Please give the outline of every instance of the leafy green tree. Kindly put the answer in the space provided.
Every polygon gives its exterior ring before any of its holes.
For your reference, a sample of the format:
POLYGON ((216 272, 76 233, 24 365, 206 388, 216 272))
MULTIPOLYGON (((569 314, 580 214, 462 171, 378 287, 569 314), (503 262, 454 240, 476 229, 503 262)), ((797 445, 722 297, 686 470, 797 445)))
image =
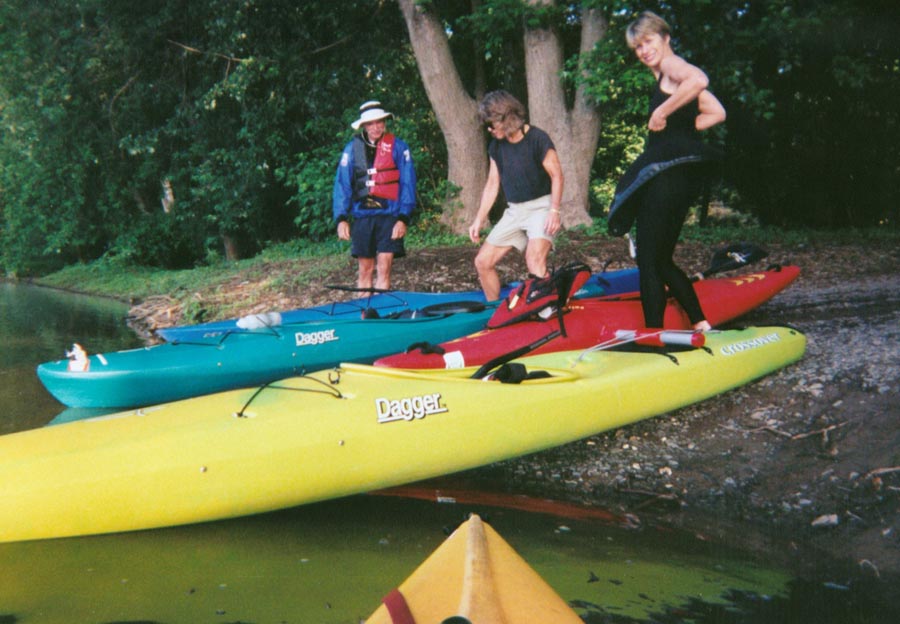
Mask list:
MULTIPOLYGON (((817 3, 788 0, 678 0, 659 4, 655 9, 673 25, 675 50, 705 70, 710 75, 711 87, 729 112, 725 131, 715 138, 724 141, 727 156, 724 168, 725 190, 734 206, 757 215, 763 223, 836 227, 844 225, 863 226, 898 222, 898 189, 892 181, 900 170, 897 98, 900 90, 900 4, 851 0, 817 3)), ((640 75, 642 68, 624 44, 624 26, 644 7, 628 2, 610 3, 610 31, 617 34, 603 41, 592 65, 592 93, 603 103, 607 121, 596 166, 597 178, 615 180, 641 140, 634 130, 641 127, 648 87, 640 75), (610 137, 612 128, 622 129, 610 137)), ((611 196, 612 183, 601 184, 605 201, 611 196)))
MULTIPOLYGON (((268 243, 300 234, 322 236, 331 229, 330 186, 337 155, 348 136, 349 118, 363 100, 379 96, 402 116, 427 121, 397 7, 376 1, 314 2, 233 0, 151 1, 133 5, 112 0, 34 3, 12 0, 0 6, 0 85, 2 126, 9 128, 0 145, 3 223, 4 265, 15 271, 50 261, 89 260, 103 255, 129 262, 185 267, 224 251, 229 258, 251 252, 268 243)), ((422 152, 442 156, 429 146, 422 152)))
POLYGON ((82 77, 82 67, 90 71, 91 48, 80 33, 78 10, 62 2, 36 4, 12 2, 0 6, 0 46, 5 52, 0 68, 0 111, 3 130, 0 142, 0 190, 2 194, 3 225, 2 234, 4 267, 13 272, 23 269, 30 261, 38 260, 51 266, 90 254, 98 242, 96 218, 98 163, 105 149, 104 130, 92 116, 84 114, 81 105, 91 94, 82 77), (61 27, 55 32, 34 32, 27 26, 45 20, 50 15, 61 27))
MULTIPOLYGON (((624 27, 644 5, 620 0, 490 0, 410 2, 406 0, 148 0, 137 4, 111 0, 5 0, 0 6, 0 257, 4 270, 21 274, 99 258, 181 268, 221 256, 238 257, 292 236, 320 239, 335 236, 329 204, 336 160, 361 102, 377 98, 396 114, 394 128, 415 150, 421 222, 434 223, 447 201, 462 192, 479 193, 485 141, 474 114, 475 101, 487 90, 502 87, 526 97, 536 123, 561 135, 576 128, 577 111, 592 109, 582 139, 600 130, 599 145, 578 156, 561 140, 561 148, 574 162, 594 164, 589 177, 591 213, 603 214, 620 173, 642 148, 650 76, 624 44, 624 27), (409 36, 412 12, 430 22, 437 43, 451 60, 433 67, 453 70, 421 79, 423 57, 438 48, 415 50, 409 36), (430 89, 454 78, 456 99, 441 100, 430 89), (586 24, 599 28, 585 36, 586 24), (452 124, 469 124, 457 133, 452 124)), ((709 73, 713 89, 729 111, 727 127, 712 137, 727 149, 723 192, 733 205, 756 214, 764 223, 832 226, 897 223, 900 166, 897 99, 900 94, 900 6, 896 2, 851 0, 816 3, 793 0, 671 0, 653 5, 674 26, 676 50, 709 73)))
POLYGON ((900 98, 900 6, 895 3, 839 1, 824 3, 770 1, 752 3, 745 11, 736 7, 727 15, 729 30, 741 34, 740 42, 722 68, 721 79, 728 86, 732 113, 729 129, 731 151, 728 172, 744 203, 766 223, 832 227, 874 225, 897 220, 900 191, 894 181, 900 169, 900 113, 894 103, 900 98), (742 80, 729 82, 729 74, 742 80), (757 100, 740 96, 755 95, 757 100))

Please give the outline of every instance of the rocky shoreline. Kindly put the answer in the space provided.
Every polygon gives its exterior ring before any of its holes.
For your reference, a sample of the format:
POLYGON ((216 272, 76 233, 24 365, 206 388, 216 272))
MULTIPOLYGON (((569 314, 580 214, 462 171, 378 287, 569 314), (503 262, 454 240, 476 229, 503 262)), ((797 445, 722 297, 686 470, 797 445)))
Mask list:
POLYGON ((809 342, 803 360, 773 375, 709 401, 535 456, 491 466, 479 477, 491 486, 612 509, 637 526, 670 526, 688 530, 792 569, 800 576, 845 587, 863 584, 900 610, 900 312, 900 276, 893 251, 882 250, 887 273, 874 272, 863 278, 806 276, 763 307, 741 319, 739 325, 787 324, 805 333, 809 342))
POLYGON ((609 507, 643 523, 664 523, 708 535, 718 541, 749 549, 760 548, 805 574, 900 580, 900 410, 897 381, 900 364, 900 331, 897 280, 884 280, 868 302, 881 311, 860 323, 792 316, 789 311, 804 296, 802 286, 743 320, 747 324, 787 323, 806 333, 809 342, 805 359, 773 375, 709 401, 531 458, 493 467, 501 481, 522 482, 521 488, 539 489, 551 495, 609 507))
MULTIPOLYGON (((468 483, 499 491, 545 497, 613 510, 638 527, 666 525, 681 528, 789 567, 803 576, 850 586, 863 580, 900 602, 900 484, 900 254, 889 242, 864 246, 772 248, 764 263, 798 264, 803 271, 795 284, 735 325, 790 325, 807 334, 807 353, 800 362, 764 379, 700 404, 540 454, 496 464, 463 475, 468 483)), ((473 247, 416 252, 396 266, 396 288, 412 290, 476 288, 472 269, 473 247)), ((628 266, 619 241, 589 241, 569 246, 558 255, 557 263, 578 259, 600 270, 608 257, 620 258, 608 268, 628 266)), ((334 292, 310 289, 303 293, 271 293, 269 310, 304 306, 328 300, 334 292)), ((130 320, 138 330, 179 323, 177 305, 166 301, 166 318, 155 317, 146 305, 133 308, 130 320)), ((678 263, 690 270, 703 270, 711 249, 695 243, 679 246, 678 263)), ((516 279, 520 259, 513 257, 500 268, 503 279, 516 279)), ((257 296, 251 313, 267 304, 257 296)), ((354 274, 349 258, 343 282, 354 274)))

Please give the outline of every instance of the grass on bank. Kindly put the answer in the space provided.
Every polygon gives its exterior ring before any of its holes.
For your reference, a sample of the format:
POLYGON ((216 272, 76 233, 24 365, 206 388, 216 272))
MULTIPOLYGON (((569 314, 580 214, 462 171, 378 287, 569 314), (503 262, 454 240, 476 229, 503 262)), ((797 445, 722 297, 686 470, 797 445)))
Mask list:
MULTIPOLYGON (((265 279, 272 288, 299 288, 314 283, 348 265, 349 244, 335 240, 318 243, 297 240, 271 246, 253 258, 234 262, 216 260, 207 265, 185 270, 165 270, 151 267, 129 266, 115 261, 99 260, 89 264, 72 265, 54 273, 32 280, 37 284, 134 302, 154 296, 165 295, 187 303, 194 293, 215 291, 230 284, 265 279)), ((760 245, 805 246, 864 244, 875 240, 900 241, 900 231, 894 228, 831 230, 786 229, 728 222, 708 224, 705 228, 690 222, 683 229, 682 240, 707 244, 711 247, 741 241, 751 241, 760 245)), ((449 234, 445 231, 426 231, 412 229, 407 239, 407 248, 411 251, 473 244, 466 237, 449 234)), ((570 244, 581 244, 585 239, 608 236, 605 221, 599 220, 589 227, 580 227, 561 234, 557 242, 558 248, 564 251, 570 244)))

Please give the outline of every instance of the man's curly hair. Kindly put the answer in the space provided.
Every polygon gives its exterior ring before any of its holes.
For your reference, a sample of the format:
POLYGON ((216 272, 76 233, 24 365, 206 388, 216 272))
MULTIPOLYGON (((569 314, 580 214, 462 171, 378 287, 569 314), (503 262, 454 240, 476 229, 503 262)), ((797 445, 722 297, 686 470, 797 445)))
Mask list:
POLYGON ((479 115, 484 123, 501 129, 508 135, 522 128, 526 121, 527 114, 524 106, 518 99, 508 92, 503 90, 488 92, 483 98, 479 106, 479 115))

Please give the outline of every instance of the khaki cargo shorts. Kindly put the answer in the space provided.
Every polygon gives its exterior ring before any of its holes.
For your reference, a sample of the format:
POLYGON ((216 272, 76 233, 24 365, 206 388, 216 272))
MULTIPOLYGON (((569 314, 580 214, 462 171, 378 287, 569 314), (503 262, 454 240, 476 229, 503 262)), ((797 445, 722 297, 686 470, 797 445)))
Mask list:
POLYGON ((509 203, 501 218, 488 235, 486 242, 498 247, 515 247, 521 252, 525 251, 529 239, 546 239, 553 243, 555 237, 546 233, 545 226, 551 204, 550 194, 535 199, 520 203, 509 203))

